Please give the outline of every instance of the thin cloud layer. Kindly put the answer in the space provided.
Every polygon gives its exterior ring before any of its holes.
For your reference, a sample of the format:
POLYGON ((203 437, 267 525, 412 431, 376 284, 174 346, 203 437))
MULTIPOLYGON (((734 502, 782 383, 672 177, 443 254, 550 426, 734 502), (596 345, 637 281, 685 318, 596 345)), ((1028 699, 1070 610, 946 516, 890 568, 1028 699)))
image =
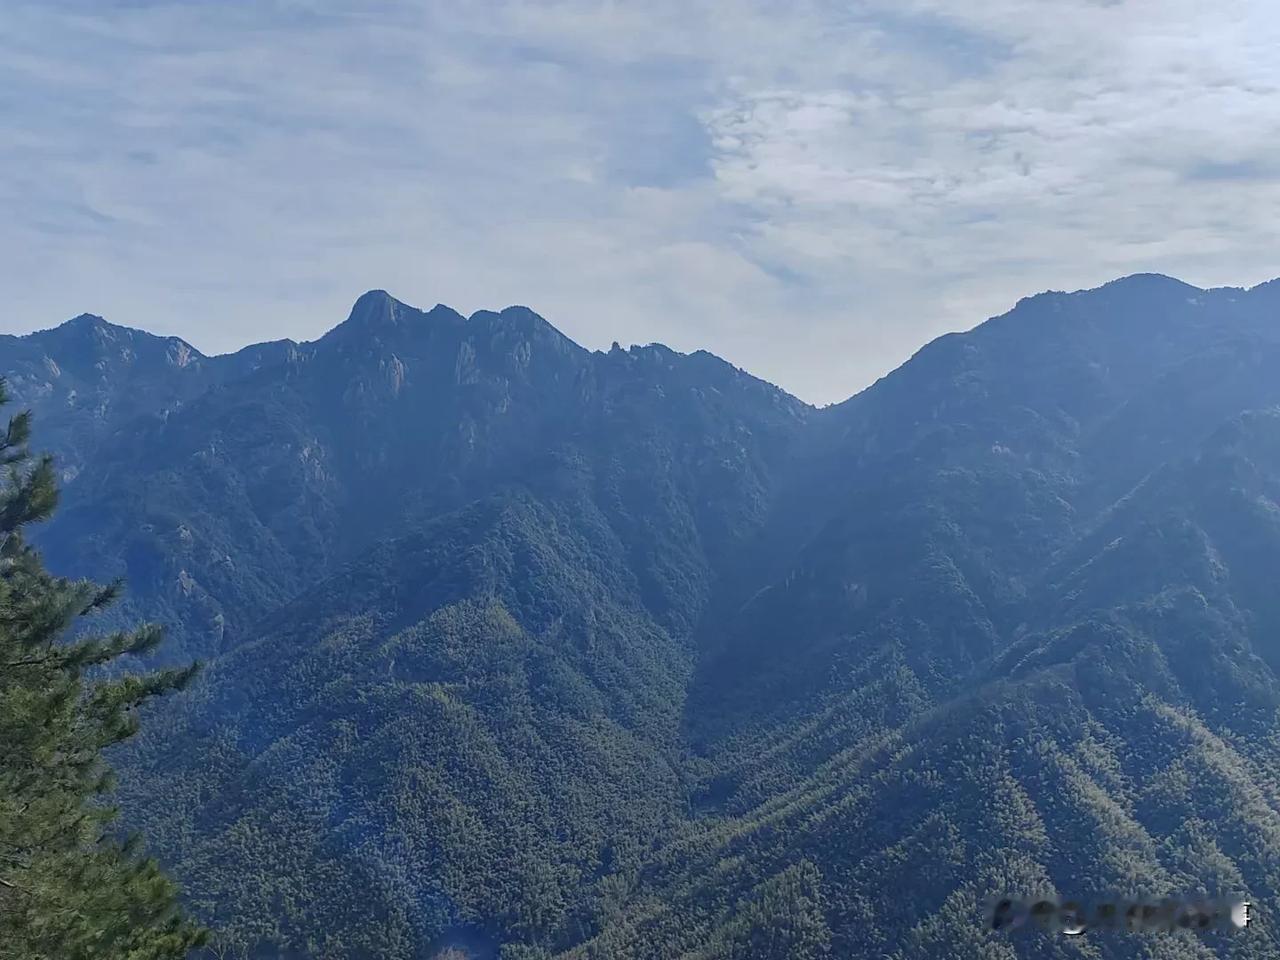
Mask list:
POLYGON ((1249 285, 1280 273, 1270 252, 1280 201, 1277 143, 1280 18, 1263 0, 1124 2, 887 2, 423 3, 237 2, 16 2, 0 9, 0 100, 10 121, 0 156, 0 197, 8 214, 0 245, 7 302, 0 329, 21 333, 87 310, 222 351, 268 337, 312 338, 339 319, 358 292, 377 286, 424 306, 441 300, 464 311, 526 302, 585 345, 659 340, 681 349, 706 347, 814 402, 837 401, 890 369, 932 336, 979 322, 1033 291, 1089 286, 1131 271, 1169 272, 1201 285, 1249 285))

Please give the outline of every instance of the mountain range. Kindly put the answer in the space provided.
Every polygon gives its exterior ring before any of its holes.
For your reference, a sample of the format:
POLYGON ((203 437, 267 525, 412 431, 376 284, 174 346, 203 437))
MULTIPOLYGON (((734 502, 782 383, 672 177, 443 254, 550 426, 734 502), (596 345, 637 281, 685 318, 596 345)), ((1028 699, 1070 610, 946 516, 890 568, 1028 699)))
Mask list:
POLYGON ((945 335, 851 400, 819 410, 705 352, 684 355, 658 345, 588 352, 523 306, 465 317, 442 305, 423 313, 378 290, 359 297, 347 320, 313 343, 269 342, 223 358, 86 315, 40 334, 0 338, 0 370, 61 468, 64 504, 37 539, 51 569, 65 575, 127 579, 127 600, 111 616, 167 624, 166 660, 208 662, 196 685, 148 712, 140 737, 116 754, 122 808, 216 932, 214 955, 283 958, 735 958, 1266 958, 1280 953, 1273 920, 1280 873, 1280 284, 1203 290, 1164 276, 1136 275, 1088 291, 1037 294, 967 333, 945 335), (1251 900, 1257 921, 1239 933, 1064 936, 983 930, 983 903, 995 892, 1085 897, 1220 894, 1251 900))

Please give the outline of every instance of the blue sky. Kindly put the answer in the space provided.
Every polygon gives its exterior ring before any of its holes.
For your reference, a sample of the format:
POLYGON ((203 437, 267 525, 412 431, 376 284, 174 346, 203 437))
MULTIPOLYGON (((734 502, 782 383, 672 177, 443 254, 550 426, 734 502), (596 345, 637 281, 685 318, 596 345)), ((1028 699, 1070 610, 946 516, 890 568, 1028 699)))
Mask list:
POLYGON ((842 399, 886 372, 938 333, 967 328, 1037 290, 1085 288, 1132 271, 1166 272, 1200 285, 1252 285, 1280 274, 1275 233, 1280 219, 1280 10, 1268 0, 982 0, 536 2, 257 0, 9 0, 0 7, 0 200, 0 282, 6 295, 0 330, 23 333, 89 311, 219 352, 271 337, 313 338, 342 319, 358 294, 377 287, 424 308, 443 301, 464 312, 526 303, 587 347, 660 340, 680 350, 707 348, 815 403, 842 399))

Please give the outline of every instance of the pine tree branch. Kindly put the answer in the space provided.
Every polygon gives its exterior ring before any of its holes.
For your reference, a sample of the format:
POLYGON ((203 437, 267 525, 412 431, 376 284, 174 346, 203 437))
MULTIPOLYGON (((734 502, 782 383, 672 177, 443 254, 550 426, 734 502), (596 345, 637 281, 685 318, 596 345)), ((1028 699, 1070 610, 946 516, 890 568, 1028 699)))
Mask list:
POLYGON ((57 658, 51 657, 36 658, 14 661, 0 665, 6 668, 13 668, 25 666, 30 666, 43 665, 53 662, 57 658))

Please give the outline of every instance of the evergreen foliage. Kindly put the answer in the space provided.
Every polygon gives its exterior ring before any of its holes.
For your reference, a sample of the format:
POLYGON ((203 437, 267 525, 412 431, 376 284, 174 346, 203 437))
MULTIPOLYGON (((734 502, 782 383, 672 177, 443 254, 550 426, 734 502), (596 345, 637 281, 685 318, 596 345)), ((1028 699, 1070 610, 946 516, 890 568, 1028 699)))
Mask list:
MULTIPOLYGON (((193 670, 168 670, 103 679, 100 669, 125 656, 141 656, 154 649, 162 636, 155 626, 100 636, 75 634, 77 623, 113 602, 118 588, 58 578, 48 573, 24 536, 26 527, 52 514, 58 498, 51 458, 33 458, 27 447, 32 418, 25 412, 12 417, 0 442, 0 459, 8 473, 0 494, 0 958, 7 960, 166 960, 183 957, 205 937, 179 910, 174 886, 153 861, 140 854, 137 839, 120 844, 111 831, 116 812, 105 803, 113 782, 102 752, 138 731, 137 707, 148 699, 186 685, 193 670)), ((8 400, 0 381, 0 405, 8 400)))

